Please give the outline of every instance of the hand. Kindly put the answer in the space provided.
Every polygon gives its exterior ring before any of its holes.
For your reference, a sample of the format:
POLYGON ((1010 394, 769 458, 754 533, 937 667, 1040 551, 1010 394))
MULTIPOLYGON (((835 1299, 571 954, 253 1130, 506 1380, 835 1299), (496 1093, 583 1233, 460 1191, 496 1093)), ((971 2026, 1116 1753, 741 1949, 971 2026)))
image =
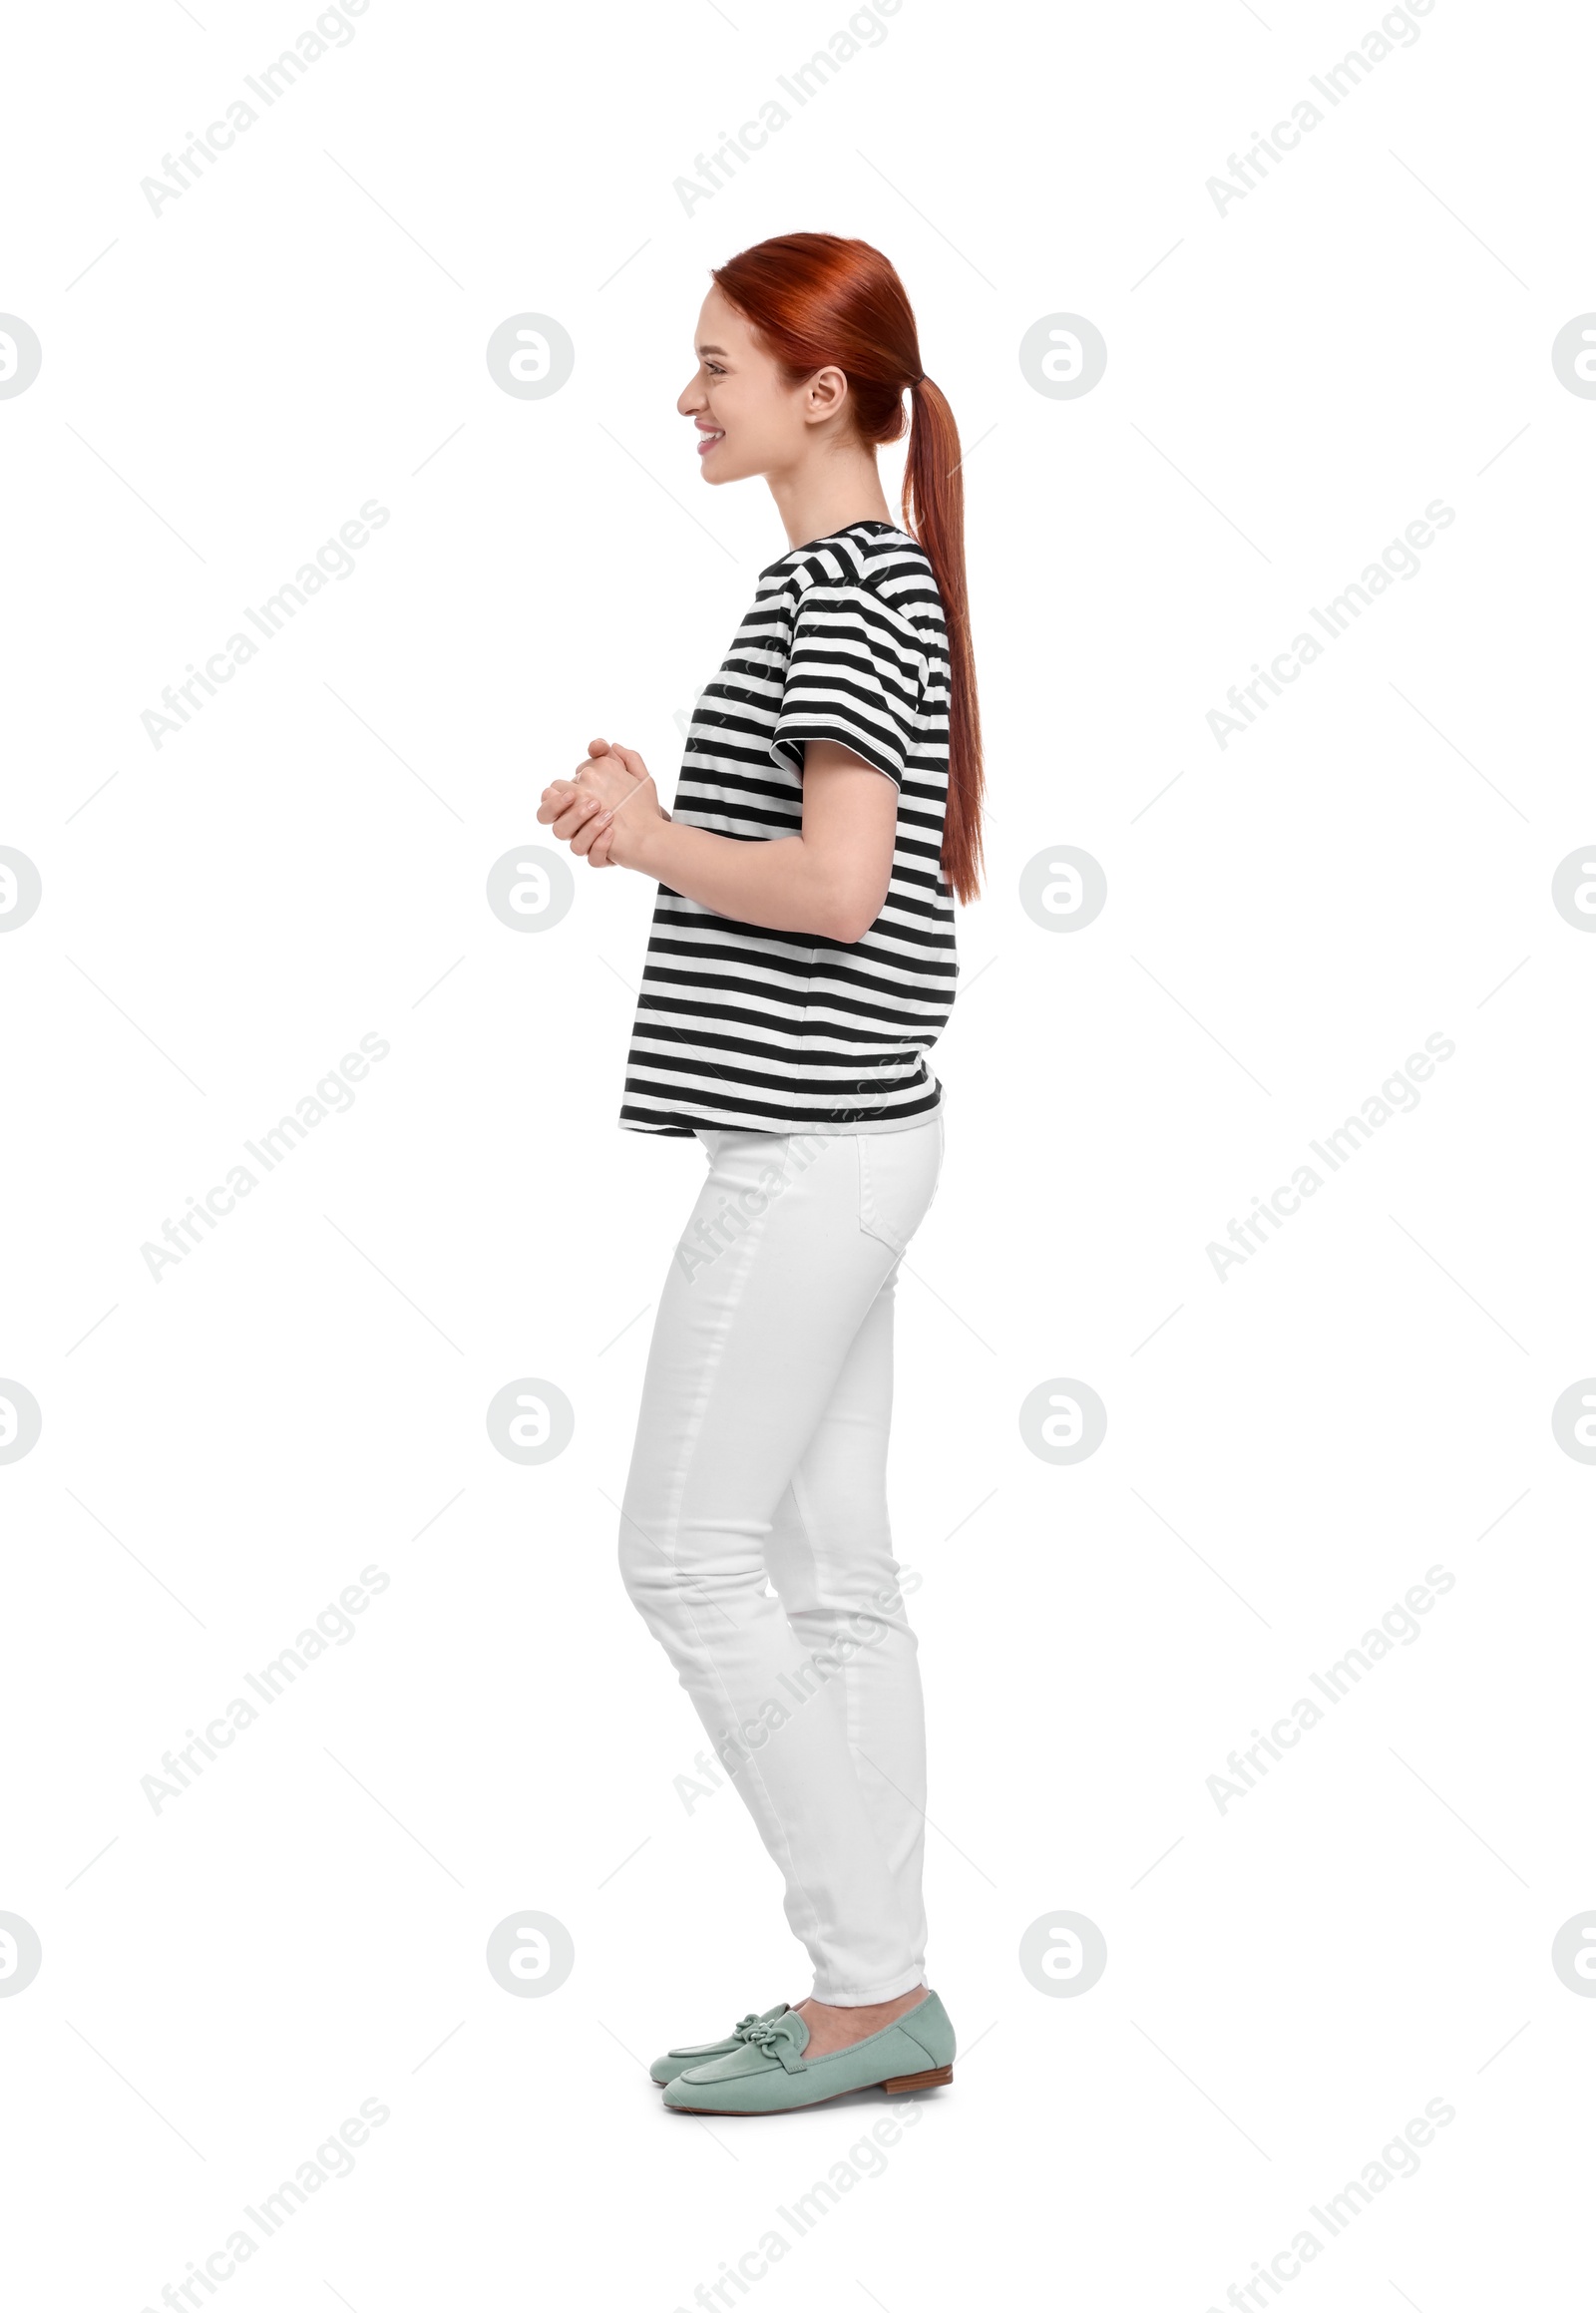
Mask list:
POLYGON ((552 825, 558 838, 571 844, 574 852, 587 856, 592 867, 607 864, 608 838, 599 844, 598 822, 605 815, 605 803, 592 788, 582 784, 583 774, 597 755, 607 752, 607 743, 601 740, 590 743, 590 758, 578 766, 572 778, 554 781, 545 789, 537 816, 540 823, 552 825))
POLYGON ((593 821, 593 842, 589 855, 591 864, 633 866, 642 835, 651 821, 666 818, 644 761, 635 751, 599 738, 590 743, 590 761, 579 769, 577 784, 582 791, 598 797, 603 809, 593 821))
POLYGON ((574 779, 553 782, 545 791, 537 817, 593 866, 634 864, 641 829, 651 820, 666 818, 646 766, 636 752, 598 738, 590 743, 589 760, 578 767, 574 779))

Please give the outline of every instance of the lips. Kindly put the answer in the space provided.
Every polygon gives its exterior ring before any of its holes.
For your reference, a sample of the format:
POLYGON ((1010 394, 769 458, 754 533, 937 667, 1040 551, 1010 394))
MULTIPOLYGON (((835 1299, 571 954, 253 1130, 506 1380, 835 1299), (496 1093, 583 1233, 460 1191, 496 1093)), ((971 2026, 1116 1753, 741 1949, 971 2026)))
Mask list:
POLYGON ((702 457, 724 437, 724 430, 715 430, 707 431, 700 429, 698 442, 696 448, 696 454, 702 457))

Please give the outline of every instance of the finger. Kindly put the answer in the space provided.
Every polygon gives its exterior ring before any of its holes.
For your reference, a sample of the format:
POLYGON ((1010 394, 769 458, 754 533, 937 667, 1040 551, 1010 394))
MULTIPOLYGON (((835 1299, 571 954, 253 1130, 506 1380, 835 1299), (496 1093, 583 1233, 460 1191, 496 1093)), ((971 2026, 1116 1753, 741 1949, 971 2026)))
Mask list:
POLYGON ((646 767, 640 755, 634 750, 616 745, 609 750, 611 754, 634 779, 641 780, 648 778, 646 767))
POLYGON ((593 818, 599 807, 597 798, 590 796, 576 796, 554 821, 555 831, 560 840, 569 841, 593 818))
POLYGON ((600 737, 589 741, 589 755, 596 758, 602 756, 610 752, 609 742, 600 737))

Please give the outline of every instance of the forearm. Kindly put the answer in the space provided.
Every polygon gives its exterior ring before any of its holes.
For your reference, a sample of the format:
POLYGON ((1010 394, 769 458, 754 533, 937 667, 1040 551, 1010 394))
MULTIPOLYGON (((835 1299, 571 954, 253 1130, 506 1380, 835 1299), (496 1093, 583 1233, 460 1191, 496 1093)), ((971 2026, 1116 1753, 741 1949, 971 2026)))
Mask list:
POLYGON ((842 900, 834 872, 800 836, 745 842, 664 819, 644 820, 635 831, 629 831, 624 857, 616 863, 630 867, 726 918, 778 931, 833 938, 842 900))

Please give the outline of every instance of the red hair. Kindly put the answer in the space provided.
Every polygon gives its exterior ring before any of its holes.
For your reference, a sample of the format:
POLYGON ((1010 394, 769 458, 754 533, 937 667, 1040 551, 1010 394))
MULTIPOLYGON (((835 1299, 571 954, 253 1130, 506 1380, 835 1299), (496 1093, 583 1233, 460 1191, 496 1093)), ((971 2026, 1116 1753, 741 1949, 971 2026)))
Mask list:
POLYGON ((904 394, 910 392, 910 437, 902 500, 903 527, 921 546, 932 567, 945 611, 950 659, 950 764, 941 864, 945 880, 961 901, 971 902, 980 891, 984 781, 979 706, 966 584, 960 440, 953 414, 941 390, 924 375, 914 314, 898 272, 882 253, 863 240, 797 232, 761 241, 712 271, 712 278, 778 359, 790 384, 834 364, 847 375, 857 430, 871 447, 896 442, 905 431, 904 394))

